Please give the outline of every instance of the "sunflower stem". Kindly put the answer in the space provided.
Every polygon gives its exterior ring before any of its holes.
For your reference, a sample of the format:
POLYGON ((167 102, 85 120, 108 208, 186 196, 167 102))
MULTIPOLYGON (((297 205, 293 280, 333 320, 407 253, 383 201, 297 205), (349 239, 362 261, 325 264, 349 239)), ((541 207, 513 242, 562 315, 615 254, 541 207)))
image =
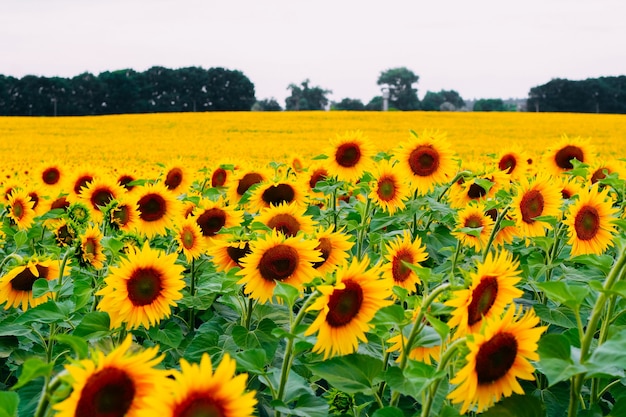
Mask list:
POLYGON ((51 394, 58 388, 61 383, 62 378, 68 374, 67 370, 63 370, 48 383, 48 379, 44 384, 43 389, 34 414, 32 415, 35 417, 45 417, 48 413, 48 408, 50 401, 51 394))
MULTIPOLYGON (((597 329, 598 324, 604 312, 607 299, 607 294, 616 282, 622 279, 624 275, 624 267, 626 264, 626 248, 623 248, 618 259, 607 276, 603 285, 603 290, 599 292, 598 297, 594 306, 583 338, 581 342, 580 359, 581 363, 585 362, 597 329)), ((584 373, 580 373, 572 377, 570 396, 570 402, 568 410, 568 417, 576 417, 582 388, 584 380, 584 373)))
MULTIPOLYGON (((190 267, 191 271, 190 280, 190 288, 189 290, 191 298, 195 297, 196 291, 195 260, 196 259, 192 258, 190 267)), ((195 315, 196 311, 192 304, 189 310, 188 321, 188 327, 191 332, 195 327, 195 315)))
POLYGON ((0 262, 0 270, 1 272, 5 265, 5 264, 12 259, 16 260, 19 263, 23 261, 23 258, 19 255, 16 253, 12 253, 8 255, 0 262))
POLYGON ((458 240, 457 243, 455 252, 453 257, 452 264, 450 272, 450 282, 452 282, 454 278, 456 266, 462 245, 460 240, 458 240))
POLYGON ((457 173, 453 179, 448 183, 437 198, 436 202, 440 202, 452 186, 455 183, 462 178, 466 176, 471 176, 472 172, 468 170, 464 170, 457 173))
POLYGON ((338 227, 337 222, 338 222, 337 203, 337 190, 336 186, 333 190, 332 197, 331 205, 333 217, 333 223, 334 227, 333 231, 337 231, 338 227))
POLYGON ((495 223, 483 252, 482 257, 482 261, 485 262, 486 257, 490 250, 496 235, 498 233, 500 225, 506 214, 509 210, 511 206, 506 206, 499 214, 496 219, 495 223))
POLYGON ((246 310, 246 314, 245 319, 244 326, 249 332, 252 320, 252 316, 255 304, 255 299, 251 298, 248 299, 248 304, 246 310))
POLYGON ((61 264, 59 268, 58 287, 58 291, 54 293, 53 298, 56 302, 58 299, 60 291, 61 293, 61 288, 63 284, 63 280, 64 272, 66 265, 69 259, 69 257, 73 255, 76 249, 73 245, 72 247, 68 248, 62 259, 61 264))
POLYGON ((371 206, 371 199, 368 197, 366 200, 366 205, 362 215, 361 224, 358 233, 356 253, 357 259, 361 262, 363 255, 363 245, 367 232, 369 228, 369 223, 368 223, 371 206))

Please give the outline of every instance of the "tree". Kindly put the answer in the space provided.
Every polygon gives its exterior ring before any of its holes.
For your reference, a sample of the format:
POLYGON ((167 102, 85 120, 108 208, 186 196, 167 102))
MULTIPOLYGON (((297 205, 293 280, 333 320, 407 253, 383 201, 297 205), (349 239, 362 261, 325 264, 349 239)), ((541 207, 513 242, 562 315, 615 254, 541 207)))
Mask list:
POLYGON ((381 96, 375 96, 369 101, 365 107, 365 110, 370 111, 382 111, 383 107, 383 97, 381 96))
POLYGON ((208 80, 206 85, 208 100, 208 110, 227 111, 249 111, 252 106, 256 102, 254 85, 243 73, 237 70, 229 70, 222 68, 210 68, 207 72, 208 80))
POLYGON ((318 86, 313 87, 309 87, 310 79, 305 79, 299 86, 295 84, 291 84, 286 88, 291 91, 291 95, 285 99, 286 106, 286 110, 290 111, 309 110, 324 110, 328 102, 327 95, 333 91, 324 89, 318 86))
POLYGON ((345 98, 338 102, 333 102, 331 108, 335 110, 360 111, 365 110, 365 106, 360 99, 355 99, 345 98))
POLYGON ((279 103, 273 97, 269 99, 265 99, 258 101, 253 105, 252 110, 259 111, 282 111, 282 109, 279 103))
POLYGON ((452 111, 457 110, 465 106, 465 102, 457 92, 453 90, 442 90, 437 93, 428 91, 421 102, 421 109, 427 111, 452 111))
POLYGON ((473 111, 486 111, 484 112, 493 111, 506 111, 508 110, 505 105, 502 99, 481 99, 477 100, 474 104, 473 111))
POLYGON ((413 84, 418 83, 419 77, 410 70, 404 67, 394 68, 381 72, 377 82, 378 86, 383 86, 389 89, 390 96, 389 101, 389 106, 401 110, 417 110, 420 106, 419 99, 417 95, 417 89, 413 88, 413 84))

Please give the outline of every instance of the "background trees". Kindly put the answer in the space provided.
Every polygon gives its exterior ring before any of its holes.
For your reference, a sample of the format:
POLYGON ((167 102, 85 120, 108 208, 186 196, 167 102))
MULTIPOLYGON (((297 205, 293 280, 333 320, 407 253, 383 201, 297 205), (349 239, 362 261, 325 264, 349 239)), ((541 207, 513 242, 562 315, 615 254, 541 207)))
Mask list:
POLYGON ((458 110, 464 107, 465 103, 459 94, 459 93, 454 90, 442 90, 438 92, 434 92, 428 91, 421 102, 421 109, 427 111, 451 111, 458 110))
POLYGON ((291 92, 290 96, 285 99, 286 110, 323 110, 329 102, 327 96, 333 91, 324 89, 318 86, 312 87, 309 86, 310 80, 306 78, 299 86, 295 84, 290 84, 287 89, 291 92))
POLYGON ((377 85, 388 88, 390 93, 389 102, 389 107, 401 110, 418 110, 420 105, 417 93, 417 89, 413 88, 413 84, 418 83, 419 77, 410 70, 405 67, 399 67, 386 70, 381 73, 377 81, 377 85))

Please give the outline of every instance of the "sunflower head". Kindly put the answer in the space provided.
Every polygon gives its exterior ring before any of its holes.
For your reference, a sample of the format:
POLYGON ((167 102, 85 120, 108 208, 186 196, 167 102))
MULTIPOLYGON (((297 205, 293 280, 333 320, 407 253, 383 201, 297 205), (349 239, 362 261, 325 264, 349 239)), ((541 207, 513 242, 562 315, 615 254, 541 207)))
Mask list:
POLYGON ((336 176, 339 180, 349 182, 357 181, 365 171, 369 169, 372 163, 371 159, 374 153, 372 145, 369 140, 362 132, 358 131, 348 131, 343 134, 338 134, 334 139, 330 141, 330 145, 326 152, 329 157, 327 168, 331 176, 336 176))
POLYGON ((578 137, 570 138, 566 135, 563 135, 561 140, 547 150, 543 156, 543 164, 549 174, 558 176, 568 171, 572 170, 574 166, 572 161, 575 160, 581 163, 592 164, 595 156, 595 151, 589 140, 578 137))
MULTIPOLYGON (((5 304, 4 309, 15 307, 20 307, 24 312, 30 307, 34 307, 47 301, 50 297, 49 292, 39 297, 34 297, 33 292, 33 284, 39 279, 51 280, 58 279, 60 274, 60 269, 57 261, 49 259, 31 259, 25 264, 19 265, 13 268, 0 278, 0 305, 5 304)), ((70 268, 66 266, 63 272, 65 277, 69 272, 70 268)))

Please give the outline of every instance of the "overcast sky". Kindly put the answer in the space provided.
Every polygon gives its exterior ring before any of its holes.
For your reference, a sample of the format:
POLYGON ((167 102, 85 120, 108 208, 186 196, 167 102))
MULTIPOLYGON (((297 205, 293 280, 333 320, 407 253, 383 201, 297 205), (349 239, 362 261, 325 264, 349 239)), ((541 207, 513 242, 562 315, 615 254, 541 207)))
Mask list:
POLYGON ((381 92, 376 82, 381 72, 390 68, 407 67, 420 77, 417 86, 420 99, 427 91, 456 90, 464 98, 526 98, 531 87, 543 84, 554 78, 581 79, 603 76, 626 75, 626 0, 318 0, 313 1, 279 0, 0 0, 0 74, 18 77, 33 75, 71 77, 87 71, 93 73, 128 68, 143 71, 153 66, 173 68, 196 66, 205 68, 220 67, 242 71, 255 85, 257 99, 275 97, 283 107, 288 84, 310 79, 310 84, 334 91, 328 98, 337 102, 345 97, 361 99, 365 103, 381 92))

